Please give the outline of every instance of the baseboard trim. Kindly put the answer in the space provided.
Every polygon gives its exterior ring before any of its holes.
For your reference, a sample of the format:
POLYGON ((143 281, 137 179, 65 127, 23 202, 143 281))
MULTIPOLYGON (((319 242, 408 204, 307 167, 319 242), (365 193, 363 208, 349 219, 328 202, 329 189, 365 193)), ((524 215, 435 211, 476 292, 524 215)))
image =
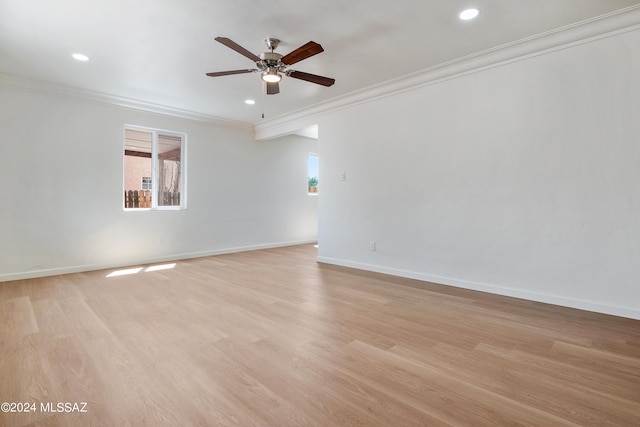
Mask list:
POLYGON ((123 268, 165 262, 169 262, 211 256, 266 249, 315 243, 318 241, 317 240, 307 240, 283 242, 242 246, 187 253, 173 254, 158 257, 142 258, 128 262, 105 264, 91 264, 34 270, 13 273, 0 274, 0 282, 4 282, 75 273, 99 270, 123 268))
POLYGON ((629 307, 614 306, 576 299, 506 287, 485 283, 404 270, 394 268, 327 257, 318 256, 318 262, 385 274, 439 284, 511 297, 572 308, 588 311, 640 320, 640 310, 629 307))

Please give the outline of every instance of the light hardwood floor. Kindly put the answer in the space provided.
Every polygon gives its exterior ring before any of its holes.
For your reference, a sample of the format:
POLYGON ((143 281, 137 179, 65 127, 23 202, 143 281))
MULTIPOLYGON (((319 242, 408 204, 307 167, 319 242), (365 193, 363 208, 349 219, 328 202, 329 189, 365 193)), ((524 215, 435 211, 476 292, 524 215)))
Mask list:
POLYGON ((1 426, 41 425, 46 426, 187 426, 191 425, 224 426, 484 426, 513 425, 555 426, 582 425, 640 426, 640 321, 608 316, 316 263, 316 249, 309 245, 178 261, 174 268, 105 278, 112 271, 99 271, 12 282, 0 283, 0 402, 36 403, 36 413, 0 413, 1 426), (42 412, 41 403, 87 403, 86 413, 42 412))

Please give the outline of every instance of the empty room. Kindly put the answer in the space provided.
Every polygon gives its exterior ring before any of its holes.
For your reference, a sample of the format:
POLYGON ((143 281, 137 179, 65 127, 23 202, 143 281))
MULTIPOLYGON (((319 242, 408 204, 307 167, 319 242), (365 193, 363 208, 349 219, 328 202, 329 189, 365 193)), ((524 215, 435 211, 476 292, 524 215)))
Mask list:
POLYGON ((207 0, 139 2, 84 0, 0 0, 0 195, 0 426, 640 426, 640 0, 443 0, 359 1, 258 0, 250 2, 207 0))

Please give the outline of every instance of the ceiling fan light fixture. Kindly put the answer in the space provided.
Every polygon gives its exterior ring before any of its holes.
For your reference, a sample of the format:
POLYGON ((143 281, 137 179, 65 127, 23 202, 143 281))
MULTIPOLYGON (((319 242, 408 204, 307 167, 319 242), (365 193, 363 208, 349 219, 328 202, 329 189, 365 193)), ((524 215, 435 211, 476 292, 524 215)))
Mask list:
POLYGON ((274 69, 269 69, 269 70, 263 73, 261 78, 266 82, 270 83, 274 83, 279 82, 282 78, 282 76, 274 69))

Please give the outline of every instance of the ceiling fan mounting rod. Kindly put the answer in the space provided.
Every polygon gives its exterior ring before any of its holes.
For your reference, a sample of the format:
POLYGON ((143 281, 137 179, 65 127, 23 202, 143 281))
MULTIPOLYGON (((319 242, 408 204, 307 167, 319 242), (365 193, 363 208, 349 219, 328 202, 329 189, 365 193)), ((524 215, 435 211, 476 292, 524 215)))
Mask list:
POLYGON ((280 43, 280 40, 276 38, 268 38, 264 40, 267 46, 272 52, 277 48, 280 43))

